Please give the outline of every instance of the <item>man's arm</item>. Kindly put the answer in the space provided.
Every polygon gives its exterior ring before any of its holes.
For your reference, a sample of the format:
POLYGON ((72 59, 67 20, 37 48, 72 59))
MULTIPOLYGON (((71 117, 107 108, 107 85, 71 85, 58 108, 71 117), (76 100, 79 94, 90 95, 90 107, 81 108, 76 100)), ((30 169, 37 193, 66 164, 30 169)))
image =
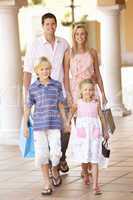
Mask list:
POLYGON ((28 122, 29 116, 30 116, 31 108, 25 107, 24 114, 24 118, 23 131, 24 129, 23 133, 26 138, 30 137, 29 136, 28 122))

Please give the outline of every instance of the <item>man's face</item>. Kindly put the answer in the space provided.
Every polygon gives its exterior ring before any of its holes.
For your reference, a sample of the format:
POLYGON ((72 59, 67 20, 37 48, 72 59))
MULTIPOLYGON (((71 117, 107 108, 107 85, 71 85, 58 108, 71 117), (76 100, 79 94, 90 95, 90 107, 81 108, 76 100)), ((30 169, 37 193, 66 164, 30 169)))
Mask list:
POLYGON ((45 18, 43 25, 42 26, 45 34, 47 34, 54 35, 56 30, 57 25, 54 18, 47 18, 46 20, 45 18))

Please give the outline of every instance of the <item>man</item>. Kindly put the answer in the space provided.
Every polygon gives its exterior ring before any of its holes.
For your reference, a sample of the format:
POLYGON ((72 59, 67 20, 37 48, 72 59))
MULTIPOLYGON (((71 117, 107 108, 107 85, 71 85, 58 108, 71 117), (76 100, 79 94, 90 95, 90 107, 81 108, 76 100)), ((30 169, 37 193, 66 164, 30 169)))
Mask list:
MULTIPOLYGON (((24 95, 26 98, 28 88, 32 81, 34 76, 33 71, 33 69, 36 63, 36 60, 41 57, 44 56, 48 58, 52 65, 51 77, 56 80, 60 81, 62 83, 63 91, 64 96, 66 97, 66 95, 64 87, 64 80, 65 70, 63 65, 64 55, 69 46, 66 40, 60 37, 56 37, 55 34, 57 23, 56 17, 51 13, 47 13, 42 16, 42 21, 43 35, 35 40, 32 45, 27 48, 27 50, 24 62, 24 74, 23 81, 24 91, 24 95)), ((66 150, 68 145, 70 133, 62 133, 61 143, 62 153, 62 157, 60 163, 60 169, 62 172, 66 172, 70 169, 69 168, 65 159, 66 159, 66 150)), ((69 89, 67 84, 66 88, 67 90, 67 94, 71 94, 70 93, 69 89)), ((67 73, 65 80, 69 78, 67 73)))

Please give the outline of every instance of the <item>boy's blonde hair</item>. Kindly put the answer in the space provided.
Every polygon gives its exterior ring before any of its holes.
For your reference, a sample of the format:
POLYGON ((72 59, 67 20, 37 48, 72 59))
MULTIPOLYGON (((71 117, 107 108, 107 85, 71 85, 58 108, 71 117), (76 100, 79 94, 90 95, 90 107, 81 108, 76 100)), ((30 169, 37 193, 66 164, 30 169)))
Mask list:
POLYGON ((40 67, 45 66, 47 63, 47 67, 48 65, 51 70, 52 66, 49 60, 45 57, 40 57, 37 61, 35 66, 34 69, 35 73, 37 74, 40 67))
POLYGON ((94 82, 90 79, 86 79, 82 80, 79 84, 79 98, 82 98, 82 88, 84 84, 90 84, 94 86, 94 82))

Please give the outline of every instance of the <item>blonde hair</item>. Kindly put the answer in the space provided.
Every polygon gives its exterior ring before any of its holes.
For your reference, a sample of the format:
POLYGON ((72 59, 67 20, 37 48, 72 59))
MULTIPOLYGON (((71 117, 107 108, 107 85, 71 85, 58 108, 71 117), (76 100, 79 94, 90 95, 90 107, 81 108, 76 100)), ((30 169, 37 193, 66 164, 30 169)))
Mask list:
POLYGON ((90 79, 86 79, 82 80, 79 84, 79 98, 82 98, 82 88, 84 84, 90 84, 94 86, 94 82, 90 79))
POLYGON ((47 67, 48 65, 51 70, 52 66, 49 60, 45 57, 42 57, 38 58, 38 59, 34 68, 35 73, 37 74, 40 67, 41 68, 43 65, 44 67, 47 63, 47 67))
POLYGON ((79 24, 75 25, 75 26, 73 30, 72 37, 72 56, 74 56, 77 52, 77 43, 75 39, 75 35, 78 29, 82 28, 83 30, 84 28, 86 38, 85 43, 85 51, 89 50, 88 43, 88 32, 86 26, 83 24, 79 24))

